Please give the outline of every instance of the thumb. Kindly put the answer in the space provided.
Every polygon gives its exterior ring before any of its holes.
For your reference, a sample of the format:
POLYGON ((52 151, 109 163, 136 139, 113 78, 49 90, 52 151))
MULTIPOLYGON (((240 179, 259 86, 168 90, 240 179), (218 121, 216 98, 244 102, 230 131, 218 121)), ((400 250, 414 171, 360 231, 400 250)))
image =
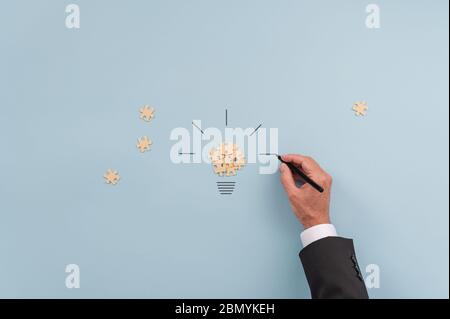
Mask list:
POLYGON ((288 193, 289 194, 295 191, 296 187, 294 178, 291 171, 287 165, 283 163, 280 166, 280 172, 281 174, 280 179, 283 186, 287 194, 288 193))

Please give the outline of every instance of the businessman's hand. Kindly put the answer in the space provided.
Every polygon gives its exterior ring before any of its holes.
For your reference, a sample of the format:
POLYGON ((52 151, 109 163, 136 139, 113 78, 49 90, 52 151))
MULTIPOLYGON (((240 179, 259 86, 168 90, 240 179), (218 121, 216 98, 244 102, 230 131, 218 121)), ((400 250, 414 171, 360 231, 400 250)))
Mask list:
POLYGON ((282 163, 280 166, 281 178, 281 182, 288 196, 293 212, 303 225, 305 229, 320 224, 325 224, 330 223, 329 212, 330 193, 332 181, 331 176, 324 171, 312 158, 300 155, 282 155, 284 161, 293 163, 309 177, 324 188, 324 192, 320 193, 308 184, 303 184, 300 188, 296 184, 296 180, 300 178, 293 174, 287 165, 282 163))

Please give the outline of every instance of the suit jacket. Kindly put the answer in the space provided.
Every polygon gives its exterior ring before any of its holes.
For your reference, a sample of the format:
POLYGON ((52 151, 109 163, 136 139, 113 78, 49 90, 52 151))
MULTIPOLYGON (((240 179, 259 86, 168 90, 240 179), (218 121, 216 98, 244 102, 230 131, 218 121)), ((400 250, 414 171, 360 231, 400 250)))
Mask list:
POLYGON ((327 237, 316 241, 305 247, 299 254, 311 292, 312 299, 322 298, 369 299, 364 280, 358 265, 352 240, 340 237, 327 237))

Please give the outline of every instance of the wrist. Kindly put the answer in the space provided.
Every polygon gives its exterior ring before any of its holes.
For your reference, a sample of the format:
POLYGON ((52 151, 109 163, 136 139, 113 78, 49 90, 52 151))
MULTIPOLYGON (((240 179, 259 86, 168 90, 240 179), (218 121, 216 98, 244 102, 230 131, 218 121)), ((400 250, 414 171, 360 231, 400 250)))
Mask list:
POLYGON ((323 216, 325 217, 316 218, 318 217, 312 218, 306 218, 300 219, 300 221, 303 226, 305 230, 312 227, 323 224, 331 224, 330 218, 327 216, 323 216))

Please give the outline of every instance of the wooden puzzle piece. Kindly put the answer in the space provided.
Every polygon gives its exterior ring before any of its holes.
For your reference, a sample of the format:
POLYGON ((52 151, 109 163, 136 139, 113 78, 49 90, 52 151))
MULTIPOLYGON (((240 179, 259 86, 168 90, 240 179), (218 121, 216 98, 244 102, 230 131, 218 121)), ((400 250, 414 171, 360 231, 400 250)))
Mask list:
POLYGON ((242 151, 234 144, 224 143, 216 147, 211 149, 209 153, 209 157, 213 166, 213 169, 216 174, 220 176, 233 176, 237 174, 237 171, 241 169, 245 164, 245 157, 242 151))
POLYGON ((104 175, 105 182, 108 184, 115 185, 117 184, 120 179, 120 177, 117 171, 110 169, 108 169, 104 175))
POLYGON ((146 136, 139 138, 138 139, 137 147, 141 153, 145 152, 150 150, 150 147, 152 144, 153 143, 151 139, 150 139, 146 136))
POLYGON ((140 115, 140 119, 141 119, 148 122, 152 120, 154 118, 154 114, 155 112, 154 108, 148 105, 146 105, 139 109, 140 115))
POLYGON ((367 103, 365 102, 357 102, 353 105, 352 109, 355 113, 356 116, 364 116, 367 114, 368 108, 367 103))

